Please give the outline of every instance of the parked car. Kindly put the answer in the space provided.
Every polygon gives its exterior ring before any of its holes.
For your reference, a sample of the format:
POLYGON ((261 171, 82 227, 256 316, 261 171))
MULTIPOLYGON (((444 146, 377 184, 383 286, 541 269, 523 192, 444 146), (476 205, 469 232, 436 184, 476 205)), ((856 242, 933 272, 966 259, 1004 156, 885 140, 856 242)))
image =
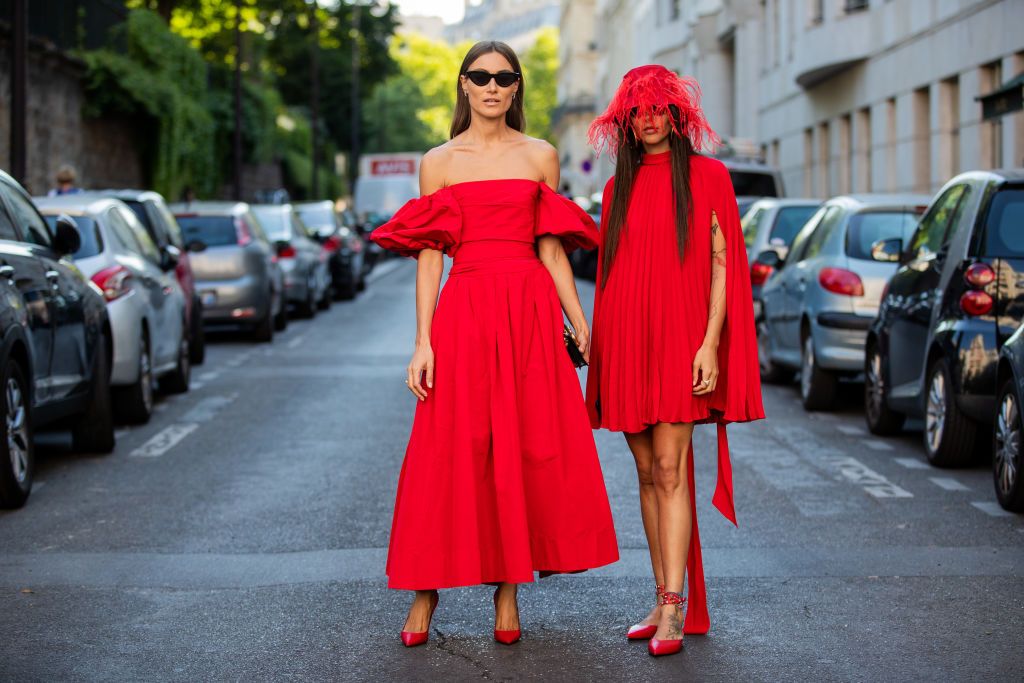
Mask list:
POLYGON ((909 240, 885 239, 871 250, 899 265, 889 281, 876 319, 869 330, 866 360, 866 419, 872 433, 885 434, 899 430, 908 414, 925 419, 924 442, 927 459, 935 466, 956 466, 970 463, 976 452, 989 452, 987 443, 976 449, 979 427, 985 436, 996 409, 998 351, 1021 323, 1024 315, 1024 169, 972 172, 956 176, 940 190, 909 240))
POLYGON ((767 197, 785 197, 784 186, 781 173, 778 168, 754 161, 749 161, 727 157, 720 159, 729 171, 737 201, 740 215, 744 215, 756 199, 767 197))
POLYGON ((336 299, 352 299, 365 288, 364 269, 365 241, 359 231, 343 224, 331 201, 298 203, 294 205, 299 217, 327 254, 332 293, 336 299))
POLYGON ((286 300, 296 306, 300 316, 313 317, 317 308, 328 308, 331 300, 329 274, 326 255, 290 204, 274 205, 253 205, 253 212, 269 238, 277 247, 277 253, 284 277, 284 288, 286 300))
POLYGON ((193 365, 203 364, 205 354, 205 340, 202 313, 202 304, 198 292, 195 287, 195 277, 192 269, 190 252, 186 249, 181 230, 161 194, 152 191, 124 189, 96 191, 96 193, 114 197, 125 203, 136 215, 158 249, 163 249, 170 244, 179 250, 180 255, 175 269, 175 273, 185 295, 190 354, 190 359, 193 365))
POLYGON ((113 351, 110 381, 113 388, 115 412, 125 421, 136 424, 148 423, 154 406, 154 386, 158 381, 162 390, 169 393, 181 393, 188 390, 190 375, 190 357, 185 296, 174 272, 180 252, 173 244, 158 250, 132 210, 119 200, 90 194, 73 194, 35 200, 48 224, 55 227, 58 216, 67 215, 75 221, 81 236, 80 245, 73 255, 76 266, 103 291, 113 336, 113 351))
POLYGON ((756 257, 762 252, 768 249, 773 249, 784 259, 793 240, 800 230, 821 204, 821 200, 809 199, 790 199, 766 198, 755 201, 743 216, 741 222, 750 270, 755 319, 759 320, 761 316, 760 289, 772 272, 772 268, 758 261, 756 257))
POLYGON ((19 507, 30 493, 34 464, 31 437, 34 429, 48 425, 70 428, 74 450, 107 454, 113 450, 115 441, 109 384, 111 332, 103 297, 67 257, 79 248, 80 238, 74 223, 69 217, 58 220, 52 232, 22 187, 11 177, 0 170, 0 287, 5 305, 0 308, 0 373, 0 412, 4 415, 7 439, 0 439, 0 507, 19 507), (2 311, 9 305, 15 313, 2 311))
POLYGON ((274 247, 253 215, 248 204, 240 202, 192 202, 188 204, 175 204, 170 207, 181 229, 187 249, 192 252, 191 262, 202 305, 204 324, 238 326, 250 330, 258 341, 271 342, 275 330, 284 330, 288 321, 282 272, 274 247))
POLYGON ((997 371, 997 381, 998 391, 993 433, 993 477, 997 498, 1002 507, 1012 512, 1024 512, 1024 484, 1020 475, 1024 469, 1024 452, 1022 448, 1022 418, 1021 411, 1024 404, 1024 324, 1002 346, 997 371))
POLYGON ((897 265, 874 255, 871 248, 878 240, 908 238, 929 198, 923 195, 866 194, 838 196, 824 203, 797 234, 785 259, 771 248, 760 253, 757 262, 778 271, 762 285, 763 316, 759 326, 759 351, 763 376, 769 381, 782 381, 799 368, 801 400, 806 410, 828 409, 834 398, 839 378, 858 375, 863 369, 866 332, 876 314, 885 283, 897 265))

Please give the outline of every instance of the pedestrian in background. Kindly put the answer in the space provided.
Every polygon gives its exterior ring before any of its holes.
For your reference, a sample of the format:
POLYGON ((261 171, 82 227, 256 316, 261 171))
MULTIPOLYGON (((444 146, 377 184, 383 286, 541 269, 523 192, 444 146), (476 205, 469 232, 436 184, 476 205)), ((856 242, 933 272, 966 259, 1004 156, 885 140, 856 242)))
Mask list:
POLYGON ((419 400, 399 482, 387 564, 388 586, 416 591, 401 637, 407 646, 425 643, 440 588, 485 584, 496 585, 494 638, 508 645, 521 637, 516 584, 533 581, 533 575, 582 571, 617 561, 618 552, 607 494, 577 376, 563 340, 563 310, 572 324, 582 356, 588 355, 589 328, 578 297, 566 250, 596 247, 596 226, 580 207, 556 193, 560 174, 557 152, 548 142, 524 136, 523 83, 518 56, 504 43, 487 41, 474 44, 460 66, 450 141, 426 153, 420 164, 420 199, 411 200, 370 237, 380 246, 418 259, 416 289, 417 331, 415 350, 404 380, 419 400), (444 252, 456 259, 439 300, 444 252))
POLYGON ((75 185, 77 175, 75 170, 72 166, 65 164, 60 167, 57 172, 55 178, 57 186, 49 190, 48 196, 58 196, 79 193, 83 191, 75 185))
POLYGON ((662 66, 650 65, 628 71, 606 111, 593 122, 588 135, 599 153, 607 146, 616 156, 616 173, 604 189, 594 309, 592 361, 587 384, 587 405, 593 427, 623 432, 634 457, 639 478, 641 511, 656 584, 656 607, 626 634, 631 639, 647 639, 651 655, 680 652, 684 633, 705 633, 709 630, 694 493, 692 435, 695 423, 718 423, 718 483, 713 503, 731 522, 736 523, 725 423, 763 418, 750 283, 736 200, 728 171, 720 161, 698 154, 717 140, 699 107, 699 89, 694 81, 681 78, 662 66), (689 571, 689 607, 683 625, 683 582, 689 571))

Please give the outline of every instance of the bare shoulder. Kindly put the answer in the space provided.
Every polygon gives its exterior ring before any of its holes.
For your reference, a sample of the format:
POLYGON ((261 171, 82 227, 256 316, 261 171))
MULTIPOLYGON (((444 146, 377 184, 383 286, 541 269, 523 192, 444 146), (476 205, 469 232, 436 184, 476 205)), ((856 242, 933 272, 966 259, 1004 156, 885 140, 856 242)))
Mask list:
POLYGON ((432 193, 444 187, 452 154, 450 146, 447 142, 437 147, 433 148, 424 154, 420 162, 419 175, 421 196, 432 193))
POLYGON ((728 176, 728 169, 722 161, 713 157, 697 154, 693 154, 690 158, 691 168, 697 173, 708 178, 715 178, 719 179, 728 176))
POLYGON ((559 159, 556 148, 547 141, 524 135, 523 141, 532 165, 538 170, 541 180, 553 189, 557 188, 560 177, 559 159))

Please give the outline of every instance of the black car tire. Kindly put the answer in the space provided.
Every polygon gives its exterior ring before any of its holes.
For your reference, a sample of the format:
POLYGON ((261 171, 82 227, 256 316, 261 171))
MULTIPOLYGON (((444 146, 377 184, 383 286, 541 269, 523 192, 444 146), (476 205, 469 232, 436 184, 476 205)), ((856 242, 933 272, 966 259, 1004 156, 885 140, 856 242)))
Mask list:
POLYGON ((333 287, 336 300, 352 300, 356 295, 359 288, 351 276, 340 282, 335 281, 333 287))
POLYGON ((358 283, 356 288, 357 292, 362 292, 366 290, 367 284, 366 280, 365 273, 361 273, 359 277, 358 283))
POLYGON ((0 412, 5 418, 5 437, 0 444, 0 509, 14 509, 22 507, 27 500, 31 491, 34 472, 34 448, 31 425, 31 403, 28 385, 23 371, 17 361, 9 358, 3 371, 0 389, 0 412), (20 449, 20 462, 16 463, 9 448, 13 441, 20 449), (11 402, 12 397, 18 405, 12 407, 11 402), (8 385, 12 385, 10 392, 8 385))
POLYGON ((182 339, 179 347, 179 351, 175 369, 170 373, 160 379, 160 385, 161 391, 170 394, 178 394, 187 392, 189 388, 191 367, 190 364, 190 348, 187 339, 182 339))
POLYGON ((98 346, 91 393, 86 411, 80 416, 72 426, 72 446, 75 451, 91 453, 109 453, 114 450, 115 442, 112 398, 111 394, 108 350, 110 341, 104 337, 98 346))
POLYGON ((758 352, 759 358, 760 375, 763 381, 770 384, 783 384, 791 382, 793 377, 793 371, 788 368, 779 365, 771 360, 768 343, 768 337, 770 333, 765 322, 761 321, 757 325, 758 352))
POLYGON ((266 312, 255 325, 252 330, 253 338, 256 342, 267 343, 273 340, 275 325, 271 305, 273 304, 268 303, 268 308, 266 312))
POLYGON ((331 307, 334 297, 333 286, 329 285, 324 291, 321 297, 317 302, 317 306, 318 310, 327 310, 331 307))
POLYGON ((284 295, 281 293, 282 300, 278 312, 274 317, 274 330, 280 332, 288 328, 289 319, 287 305, 283 299, 284 295))
POLYGON ((892 435, 901 432, 906 419, 906 415, 892 410, 888 404, 888 398, 886 377, 881 356, 878 350, 877 344, 872 344, 867 351, 865 359, 865 378, 864 387, 865 419, 870 432, 877 435, 892 435))
POLYGON ((193 300, 191 315, 189 338, 189 349, 190 361, 192 365, 201 365, 205 359, 205 332, 202 321, 202 305, 198 297, 193 300))
POLYGON ((1001 387, 996 405, 996 418, 993 430, 993 479, 998 501, 1004 509, 1014 512, 1024 512, 1024 484, 1021 476, 1024 466, 1024 454, 1021 449, 1022 433, 1022 424, 1021 407, 1015 390, 1014 381, 1011 376, 1001 387))
POLYGON ((951 374, 946 360, 940 357, 931 363, 927 374, 923 399, 925 406, 925 427, 923 435, 926 457, 933 466, 946 468, 966 466, 972 464, 974 457, 972 446, 977 442, 977 425, 959 410, 952 392, 951 374), (933 417, 932 411, 937 411, 933 417))
POLYGON ((117 413, 120 419, 130 424, 145 424, 151 419, 154 403, 154 384, 151 355, 148 335, 143 331, 140 342, 140 347, 138 376, 135 382, 130 385, 117 388, 115 394, 115 402, 117 413))
POLYGON ((298 305, 297 310, 300 317, 307 319, 313 318, 316 313, 316 305, 314 288, 311 281, 307 281, 306 292, 306 297, 303 302, 298 305))
POLYGON ((803 407, 808 411, 828 410, 834 402, 838 383, 837 377, 818 365, 814 348, 813 338, 808 332, 803 339, 801 357, 801 371, 800 390, 803 407))

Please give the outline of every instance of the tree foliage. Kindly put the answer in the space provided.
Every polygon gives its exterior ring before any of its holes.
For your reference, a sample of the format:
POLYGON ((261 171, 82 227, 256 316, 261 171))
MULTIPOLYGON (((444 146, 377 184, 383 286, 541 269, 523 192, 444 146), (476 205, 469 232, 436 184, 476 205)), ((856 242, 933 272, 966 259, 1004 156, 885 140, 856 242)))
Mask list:
POLYGON ((532 136, 545 139, 554 144, 555 140, 551 128, 551 114, 557 103, 557 73, 559 65, 558 52, 558 30, 553 27, 546 27, 539 32, 535 42, 524 54, 521 61, 526 92, 524 103, 527 115, 527 133, 532 136))

